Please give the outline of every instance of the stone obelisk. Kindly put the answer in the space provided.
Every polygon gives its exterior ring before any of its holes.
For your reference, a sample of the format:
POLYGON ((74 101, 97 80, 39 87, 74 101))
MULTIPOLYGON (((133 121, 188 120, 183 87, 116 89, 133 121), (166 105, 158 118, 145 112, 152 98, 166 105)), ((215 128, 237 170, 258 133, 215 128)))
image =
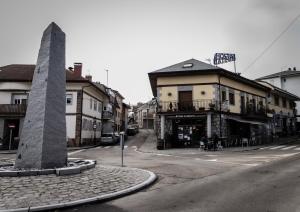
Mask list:
POLYGON ((65 112, 66 108, 65 101, 66 82, 65 59, 65 34, 53 21, 43 33, 36 66, 34 72, 31 90, 29 96, 26 114, 22 130, 17 154, 15 164, 15 168, 22 168, 26 169, 35 168, 40 169, 53 168, 57 168, 65 166, 67 162, 66 122, 65 117, 65 112))

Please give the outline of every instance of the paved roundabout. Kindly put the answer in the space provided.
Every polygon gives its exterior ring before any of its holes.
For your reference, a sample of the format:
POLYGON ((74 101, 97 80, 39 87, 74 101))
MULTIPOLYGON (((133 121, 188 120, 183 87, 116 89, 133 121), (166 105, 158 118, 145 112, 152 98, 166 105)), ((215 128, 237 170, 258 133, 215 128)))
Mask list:
POLYGON ((49 175, 21 177, 1 177, 0 182, 0 211, 33 211, 46 210, 65 207, 68 207, 91 202, 112 199, 137 191, 153 183, 156 179, 156 175, 150 171, 133 168, 106 166, 98 165, 94 168, 75 175, 61 176, 57 176, 53 174, 49 175))

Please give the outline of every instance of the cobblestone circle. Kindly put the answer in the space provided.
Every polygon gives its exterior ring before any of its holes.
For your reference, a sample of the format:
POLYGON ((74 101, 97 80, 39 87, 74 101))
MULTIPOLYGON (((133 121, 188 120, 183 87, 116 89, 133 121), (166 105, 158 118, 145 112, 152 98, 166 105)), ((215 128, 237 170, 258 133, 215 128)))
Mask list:
MULTIPOLYGON (((3 210, 34 207, 66 203, 99 196, 116 192, 135 186, 147 180, 150 176, 149 172, 139 169, 138 169, 104 166, 98 165, 93 169, 88 170, 80 174, 65 176, 48 175, 23 177, 0 177, 0 211, 3 210)), ((6 162, 11 162, 3 160, 1 163, 6 162)))

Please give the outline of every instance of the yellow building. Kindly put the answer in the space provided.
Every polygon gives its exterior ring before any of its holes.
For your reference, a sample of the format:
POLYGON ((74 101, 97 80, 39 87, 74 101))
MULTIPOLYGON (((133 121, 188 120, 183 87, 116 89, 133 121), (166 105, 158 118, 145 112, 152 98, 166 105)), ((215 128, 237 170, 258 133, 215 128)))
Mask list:
POLYGON ((204 63, 195 59, 191 59, 153 72, 149 73, 149 77, 153 94, 156 97, 158 105, 157 109, 158 121, 158 149, 166 145, 170 146, 197 145, 201 137, 205 137, 210 138, 215 135, 221 137, 223 145, 239 145, 243 137, 250 138, 255 134, 261 140, 268 136, 268 129, 270 128, 268 124, 269 119, 267 115, 267 98, 272 89, 268 86, 246 78, 221 68, 204 63))

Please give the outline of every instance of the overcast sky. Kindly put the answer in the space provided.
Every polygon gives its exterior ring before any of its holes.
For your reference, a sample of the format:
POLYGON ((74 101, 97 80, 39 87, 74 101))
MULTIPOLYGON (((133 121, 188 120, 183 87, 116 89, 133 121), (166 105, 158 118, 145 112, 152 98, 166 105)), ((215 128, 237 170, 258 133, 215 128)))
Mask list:
MULTIPOLYGON (((300 12, 300 0, 154 0, 10 0, 0 0, 0 66, 11 64, 35 64, 43 31, 51 21, 56 22, 66 34, 66 66, 72 66, 74 62, 83 62, 83 74, 91 74, 94 81, 106 82, 106 74, 105 69, 109 69, 109 86, 120 91, 127 103, 135 103, 139 101, 146 101, 153 98, 147 73, 192 58, 204 61, 208 58, 212 58, 215 52, 231 52, 236 53, 237 61, 237 70, 244 76, 252 79, 296 66, 300 70, 300 18, 296 21, 284 35, 249 69, 245 71, 246 67, 281 33, 300 12)), ((233 70, 233 64, 230 63, 223 67, 229 70, 233 70)))

